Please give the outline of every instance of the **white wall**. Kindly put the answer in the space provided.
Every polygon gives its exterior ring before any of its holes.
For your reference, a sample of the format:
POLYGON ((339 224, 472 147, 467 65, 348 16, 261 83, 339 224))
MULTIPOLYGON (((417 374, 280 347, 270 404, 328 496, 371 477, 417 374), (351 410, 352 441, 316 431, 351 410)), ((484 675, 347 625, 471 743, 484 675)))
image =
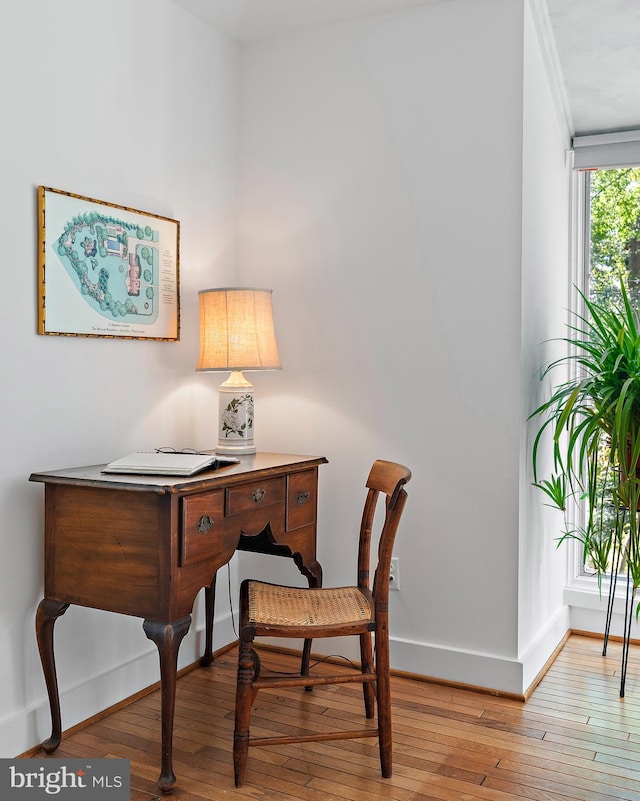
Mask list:
MULTIPOLYGON (((42 486, 26 482, 29 472, 107 460, 133 449, 161 444, 212 445, 216 382, 193 372, 197 352, 196 293, 202 287, 240 282, 272 287, 284 371, 255 375, 258 448, 327 455, 331 463, 321 469, 319 553, 328 583, 351 582, 366 472, 375 457, 401 460, 413 469, 409 503, 397 545, 402 590, 392 596, 393 665, 399 669, 515 692, 524 690, 523 658, 556 610, 556 595, 526 565, 525 555, 540 556, 545 544, 527 522, 537 523, 523 487, 523 425, 533 345, 546 337, 526 303, 544 307, 546 290, 539 289, 538 256, 555 261, 560 244, 550 216, 543 213, 537 170, 547 166, 556 183, 559 140, 555 132, 538 148, 522 132, 547 102, 535 56, 525 58, 525 6, 508 0, 459 0, 246 46, 241 51, 240 93, 237 84, 237 52, 233 46, 166 0, 115 0, 100 11, 77 0, 23 0, 0 29, 1 102, 3 110, 2 153, 5 295, 2 342, 5 383, 0 399, 6 455, 0 466, 2 640, 0 655, 0 755, 19 754, 49 734, 50 721, 33 628, 35 609, 42 595, 42 486), (39 183, 181 219, 182 339, 177 344, 36 336, 36 187, 39 183), (102 98, 122 96, 123 115, 102 114, 102 98), (539 614, 523 589, 544 592, 545 606, 539 614), (525 155, 524 208, 533 222, 523 232, 523 146, 525 155), (122 416, 120 404, 124 387, 135 400, 122 416), (236 217, 236 166, 240 164, 240 214, 236 217), (529 70, 535 91, 522 89, 529 70)), ((156 648, 143 636, 140 621, 74 607, 56 625, 56 648, 65 728, 153 682, 158 674, 156 648)), ((242 554, 241 570, 294 579, 292 564, 242 554)), ((200 608, 181 653, 181 665, 195 660, 202 617, 200 608)), ((218 645, 232 638, 225 603, 219 608, 218 645)))
MULTIPOLYGON (((539 420, 526 424, 526 417, 551 394, 551 380, 538 381, 538 369, 565 352, 557 338, 565 336, 571 318, 567 311, 573 304, 567 273, 571 264, 573 281, 580 283, 581 260, 578 219, 582 200, 577 191, 578 177, 571 169, 569 132, 561 111, 562 102, 558 86, 549 76, 549 66, 554 54, 541 47, 539 32, 544 23, 541 0, 528 0, 525 15, 525 49, 523 183, 522 403, 523 432, 521 456, 518 650, 523 667, 524 687, 529 686, 544 665, 553 646, 567 629, 602 634, 605 628, 608 586, 605 581, 601 595, 594 578, 576 576, 576 567, 582 554, 579 543, 569 541, 553 549, 565 528, 563 514, 545 506, 543 494, 532 487, 531 450, 539 420)), ((625 581, 619 584, 611 625, 611 635, 623 636, 625 620, 625 581)), ((552 471, 551 447, 547 440, 542 455, 548 462, 540 474, 549 476, 552 471)), ((631 637, 637 639, 640 634, 640 623, 634 618, 631 625, 631 637)))
MULTIPOLYGON (((236 50, 232 45, 166 0, 115 0, 97 6, 76 0, 23 0, 2 11, 0 30, 0 103, 2 122, 0 155, 3 295, 0 348, 3 373, 0 412, 4 456, 0 461, 0 609, 0 756, 14 756, 50 734, 50 721, 34 633, 34 613, 42 594, 43 486, 27 482, 30 472, 106 461, 134 449, 166 444, 210 446, 214 443, 210 414, 216 403, 215 387, 194 372, 197 355, 197 289, 229 282, 235 274, 236 50), (182 336, 179 344, 40 336, 36 335, 36 187, 43 184, 181 220, 182 336)), ((65 728, 158 679, 157 650, 142 632, 141 621, 73 607, 56 625, 56 650, 65 728)), ((181 663, 195 660, 195 632, 183 645, 181 663)))
MULTIPOLYGON (((506 0, 460 0, 247 46, 241 57, 239 270, 243 283, 272 285, 284 372, 257 378, 259 429, 266 447, 327 455, 331 464, 322 470, 320 554, 328 584, 351 581, 355 538, 368 466, 376 456, 403 461, 414 470, 406 516, 397 543, 402 589, 392 596, 392 664, 399 669, 515 692, 524 690, 519 638, 519 505, 523 401, 521 358, 522 296, 539 278, 532 267, 522 287, 524 5, 506 0)), ((530 190, 535 236, 555 264, 567 254, 547 216, 540 217, 538 185, 530 190)), ((556 162, 564 147, 553 130, 543 148, 528 156, 528 169, 547 164, 556 183, 556 162)), ((528 642, 545 621, 525 618, 528 642)), ((527 533, 524 547, 544 550, 536 535, 527 533)), ((528 262, 537 260, 529 231, 525 249, 528 262)), ((527 331, 527 349, 545 337, 527 331)), ((542 76, 533 76, 536 91, 544 89, 542 76)), ((274 564, 274 574, 283 579, 285 568, 274 564)), ((539 590, 526 574, 527 589, 539 590)))
POLYGON ((538 422, 533 421, 527 426, 526 420, 533 410, 549 396, 550 384, 539 381, 539 368, 563 351, 561 345, 549 338, 564 336, 569 303, 570 225, 570 162, 565 155, 570 146, 569 132, 559 111, 560 105, 557 85, 549 75, 549 54, 542 49, 537 27, 544 21, 534 16, 526 2, 524 23, 523 207, 522 268, 522 426, 518 600, 518 651, 523 667, 523 686, 529 686, 569 627, 568 607, 564 603, 562 592, 566 580, 568 548, 557 549, 555 542, 560 533, 561 515, 545 506, 543 494, 532 486, 531 450, 538 422))

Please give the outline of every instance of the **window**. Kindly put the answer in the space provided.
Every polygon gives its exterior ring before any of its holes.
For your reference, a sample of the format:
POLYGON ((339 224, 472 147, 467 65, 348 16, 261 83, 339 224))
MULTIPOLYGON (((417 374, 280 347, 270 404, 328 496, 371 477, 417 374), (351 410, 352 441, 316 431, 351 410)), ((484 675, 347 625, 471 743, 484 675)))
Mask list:
MULTIPOLYGON (((585 237, 584 251, 586 264, 584 294, 593 302, 605 308, 621 305, 622 299, 620 280, 624 280, 630 302, 635 309, 640 309, 640 166, 628 166, 620 168, 589 170, 583 172, 585 207, 584 221, 585 237)), ((616 528, 622 532, 623 540, 627 524, 612 499, 619 479, 608 464, 608 446, 604 442, 600 447, 596 484, 599 501, 595 518, 593 522, 602 551, 597 555, 579 553, 579 574, 589 575, 595 572, 594 558, 600 557, 607 565, 608 571, 626 572, 625 553, 612 547, 616 528)))
POLYGON ((589 288, 589 298, 603 304, 619 303, 621 299, 618 276, 621 272, 626 278, 630 298, 637 308, 640 300, 640 166, 585 172, 588 189, 589 205, 589 288))

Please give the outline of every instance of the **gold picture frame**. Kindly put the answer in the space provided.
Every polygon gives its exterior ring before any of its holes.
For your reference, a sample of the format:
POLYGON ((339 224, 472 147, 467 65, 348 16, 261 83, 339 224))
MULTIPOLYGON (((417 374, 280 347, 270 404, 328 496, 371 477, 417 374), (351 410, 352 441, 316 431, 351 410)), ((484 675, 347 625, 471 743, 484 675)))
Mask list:
POLYGON ((37 193, 38 227, 38 334, 178 341, 180 333, 180 301, 179 266, 180 223, 170 218, 40 185, 37 193))

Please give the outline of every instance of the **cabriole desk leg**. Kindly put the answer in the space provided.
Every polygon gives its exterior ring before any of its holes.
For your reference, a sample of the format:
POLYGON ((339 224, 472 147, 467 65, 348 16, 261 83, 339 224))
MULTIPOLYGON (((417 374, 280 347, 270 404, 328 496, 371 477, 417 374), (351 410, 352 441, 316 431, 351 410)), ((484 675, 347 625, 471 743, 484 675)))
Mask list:
MULTIPOLYGON (((322 586, 322 568, 319 562, 316 560, 304 563, 300 554, 294 554, 294 560, 299 570, 307 579, 310 588, 314 589, 322 586)), ((310 667, 310 659, 312 644, 312 639, 304 639, 301 663, 301 676, 308 676, 310 667)), ((307 692, 311 691, 313 687, 304 687, 307 692)))
POLYGON ((203 655, 200 660, 200 664, 205 667, 210 666, 213 661, 213 632, 214 620, 215 598, 216 581, 217 573, 215 573, 212 579, 210 586, 205 588, 205 646, 203 655))
POLYGON ((161 682, 161 728, 162 746, 161 771, 158 781, 158 786, 163 793, 170 793, 176 781, 172 766, 172 746, 177 670, 177 660, 180 643, 190 628, 191 616, 189 615, 176 621, 169 623, 147 620, 143 621, 143 628, 146 636, 156 644, 159 653, 161 682))
POLYGON ((41 662, 48 694, 52 723, 52 730, 51 737, 42 743, 42 748, 48 753, 55 751, 60 744, 62 731, 60 705, 53 645, 53 637, 54 625, 58 617, 65 613, 69 606, 69 603, 63 603, 45 598, 39 604, 36 615, 36 633, 41 662))

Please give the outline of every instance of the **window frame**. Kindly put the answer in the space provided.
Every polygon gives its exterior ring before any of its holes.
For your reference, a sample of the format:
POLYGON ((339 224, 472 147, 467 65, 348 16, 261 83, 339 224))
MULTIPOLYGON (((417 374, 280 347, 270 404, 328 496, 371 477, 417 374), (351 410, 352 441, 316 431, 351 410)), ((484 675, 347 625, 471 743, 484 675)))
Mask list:
MULTIPOLYGON (((588 288, 590 244, 590 187, 589 174, 596 169, 613 169, 640 165, 640 129, 595 135, 573 136, 572 148, 574 167, 572 173, 570 207, 570 226, 569 281, 568 296, 570 313, 580 310, 582 302, 578 293, 578 288, 588 288)), ((570 618, 572 630, 601 631, 604 624, 602 616, 604 603, 610 589, 610 579, 603 577, 601 589, 596 577, 588 575, 583 571, 582 550, 578 542, 567 542, 567 579, 563 595, 564 603, 571 608, 570 618)), ((618 582, 614 602, 614 614, 625 614, 625 582, 618 582)))
MULTIPOLYGON (((571 319, 575 313, 583 315, 586 310, 580 291, 585 292, 588 288, 590 264, 590 177, 593 170, 587 169, 574 170, 572 192, 572 228, 571 245, 572 251, 569 295, 570 305, 569 314, 571 319)), ((571 539, 569 550, 567 585, 574 588, 581 587, 590 591, 597 588, 597 578, 585 572, 580 543, 571 539)), ((585 507, 583 503, 577 512, 580 519, 580 524, 584 524, 585 514, 585 507)))
MULTIPOLYGON (((572 253, 570 274, 571 284, 569 293, 570 303, 570 315, 578 314, 584 316, 586 308, 579 291, 589 296, 591 237, 591 176, 596 171, 603 170, 624 169, 630 166, 640 166, 640 162, 637 164, 609 165, 598 167, 574 169, 574 184, 572 188, 572 232, 571 241, 572 253)), ((607 575, 602 577, 601 588, 598 587, 597 575, 590 574, 585 570, 582 549, 578 541, 572 540, 569 545, 567 589, 597 593, 598 597, 608 595, 611 581, 607 575)), ((577 513, 580 524, 585 523, 585 506, 583 503, 577 513)), ((623 597, 625 593, 625 582, 621 582, 616 589, 616 597, 623 597)))

